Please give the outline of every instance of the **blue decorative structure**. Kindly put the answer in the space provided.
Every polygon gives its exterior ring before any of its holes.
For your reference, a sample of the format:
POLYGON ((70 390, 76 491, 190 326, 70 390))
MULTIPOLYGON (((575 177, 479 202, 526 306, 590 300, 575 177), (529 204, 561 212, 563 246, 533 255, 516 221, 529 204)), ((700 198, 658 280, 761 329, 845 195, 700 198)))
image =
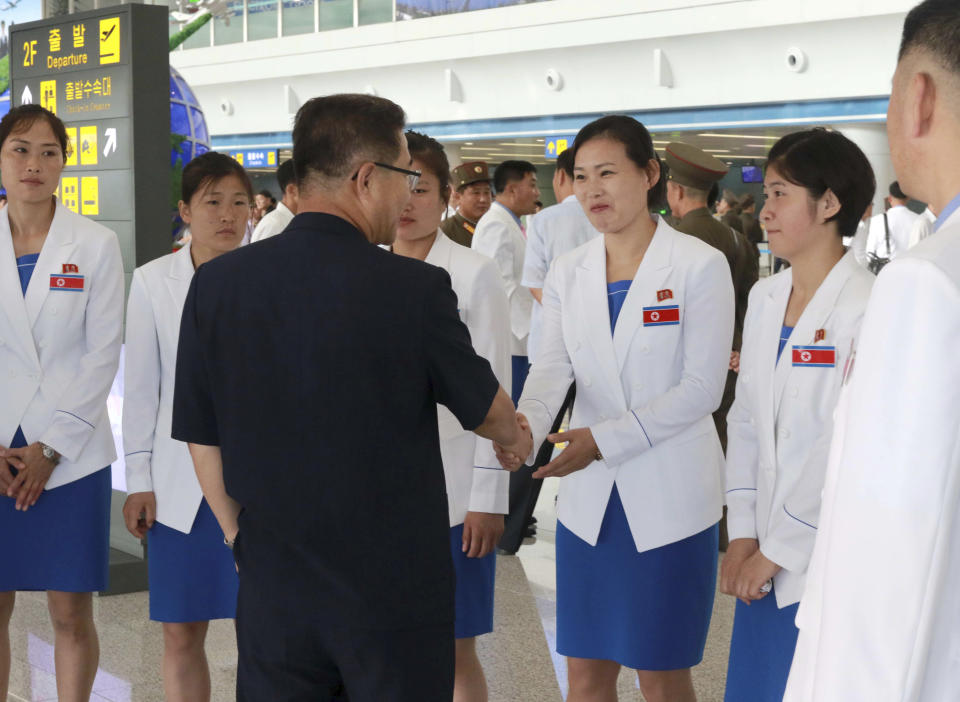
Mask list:
POLYGON ((178 138, 179 144, 175 145, 171 153, 171 164, 174 169, 180 170, 196 156, 211 150, 210 138, 203 111, 192 90, 177 70, 171 65, 170 70, 170 124, 171 134, 178 138))

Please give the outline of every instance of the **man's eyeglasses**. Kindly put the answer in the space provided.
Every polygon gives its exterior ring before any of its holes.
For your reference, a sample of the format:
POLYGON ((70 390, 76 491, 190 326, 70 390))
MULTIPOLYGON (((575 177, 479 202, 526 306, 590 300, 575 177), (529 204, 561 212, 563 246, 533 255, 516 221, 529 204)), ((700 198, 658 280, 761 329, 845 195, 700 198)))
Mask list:
MULTIPOLYGON (((409 188, 411 191, 415 189, 422 174, 421 171, 411 170, 379 162, 373 162, 375 166, 403 174, 406 176, 409 188)), ((356 180, 359 174, 359 170, 352 178, 352 180, 356 180)))

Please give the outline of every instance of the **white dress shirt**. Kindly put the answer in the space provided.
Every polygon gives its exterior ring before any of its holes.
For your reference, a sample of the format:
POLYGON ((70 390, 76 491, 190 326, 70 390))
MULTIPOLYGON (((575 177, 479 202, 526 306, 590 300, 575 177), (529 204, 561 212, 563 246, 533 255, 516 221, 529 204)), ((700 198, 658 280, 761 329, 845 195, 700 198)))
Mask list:
POLYGON ((904 206, 899 205, 889 209, 886 213, 887 221, 889 228, 889 250, 887 246, 886 235, 883 213, 871 218, 869 232, 866 247, 866 251, 882 258, 895 258, 909 248, 912 227, 919 216, 904 206))
POLYGON ((289 224, 295 216, 293 212, 280 200, 275 209, 263 217, 256 227, 251 237, 251 243, 253 243, 280 234, 289 224))
MULTIPOLYGON (((542 289, 550 266, 559 256, 573 250, 599 234, 590 223, 582 207, 574 195, 570 195, 561 202, 544 210, 530 218, 527 230, 527 238, 522 279, 522 286, 542 289)), ((534 299, 527 348, 527 353, 530 363, 534 362, 541 331, 542 305, 534 299)))

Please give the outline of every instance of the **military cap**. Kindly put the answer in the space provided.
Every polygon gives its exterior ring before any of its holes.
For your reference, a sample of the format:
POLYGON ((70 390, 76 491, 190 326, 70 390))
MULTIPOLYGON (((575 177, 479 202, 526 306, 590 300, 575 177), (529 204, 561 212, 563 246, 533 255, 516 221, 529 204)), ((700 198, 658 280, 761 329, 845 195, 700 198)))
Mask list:
POLYGON ((681 185, 704 191, 709 191, 714 183, 720 181, 728 172, 728 167, 721 161, 700 149, 688 144, 677 142, 672 142, 666 146, 665 160, 669 169, 668 178, 681 185))
POLYGON ((456 167, 452 171, 454 183, 454 187, 457 191, 475 182, 490 182, 491 178, 489 174, 488 163, 481 161, 470 161, 462 164, 456 167))

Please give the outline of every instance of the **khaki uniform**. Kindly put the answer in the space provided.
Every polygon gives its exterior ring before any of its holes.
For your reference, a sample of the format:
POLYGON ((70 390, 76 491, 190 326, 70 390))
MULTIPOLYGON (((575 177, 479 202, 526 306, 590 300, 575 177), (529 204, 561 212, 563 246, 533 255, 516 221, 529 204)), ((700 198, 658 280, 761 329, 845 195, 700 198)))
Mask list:
POLYGON ((440 228, 448 237, 457 243, 469 248, 471 244, 476 225, 476 223, 471 222, 458 212, 453 215, 442 222, 440 228))

